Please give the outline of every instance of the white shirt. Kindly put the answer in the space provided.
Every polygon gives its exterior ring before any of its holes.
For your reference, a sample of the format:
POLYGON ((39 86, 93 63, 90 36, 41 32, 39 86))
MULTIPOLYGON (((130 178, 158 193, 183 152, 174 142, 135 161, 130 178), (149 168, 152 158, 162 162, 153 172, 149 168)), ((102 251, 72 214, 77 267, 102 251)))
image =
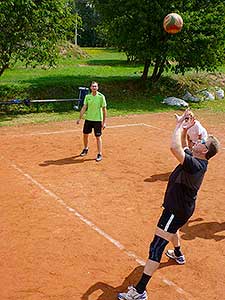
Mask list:
POLYGON ((199 139, 199 135, 201 135, 201 138, 206 139, 208 134, 207 135, 207 130, 202 126, 200 122, 196 120, 194 125, 190 128, 188 129, 187 133, 191 141, 195 142, 199 139))

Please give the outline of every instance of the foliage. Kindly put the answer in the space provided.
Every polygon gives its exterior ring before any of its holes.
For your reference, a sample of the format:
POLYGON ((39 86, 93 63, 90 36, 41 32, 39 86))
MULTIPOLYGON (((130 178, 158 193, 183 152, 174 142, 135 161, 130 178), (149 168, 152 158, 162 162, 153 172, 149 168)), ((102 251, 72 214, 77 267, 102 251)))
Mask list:
POLYGON ((67 4, 66 0, 5 0, 0 2, 0 76, 9 66, 14 64, 18 59, 28 65, 47 64, 54 65, 57 54, 56 47, 57 41, 64 38, 67 31, 74 26, 72 17, 70 13, 70 8, 67 4))
POLYGON ((80 16, 81 24, 78 31, 78 44, 82 47, 96 47, 103 46, 105 45, 105 41, 104 30, 103 28, 100 29, 101 22, 101 18, 99 14, 95 8, 92 4, 91 1, 85 0, 70 0, 75 3, 74 4, 76 13, 80 16))
POLYGON ((73 59, 80 58, 87 58, 88 56, 88 54, 78 46, 74 45, 74 44, 67 41, 64 41, 57 44, 59 55, 60 56, 70 58, 75 58, 73 59))
POLYGON ((224 12, 225 6, 225 2, 220 0, 188 0, 184 1, 174 0, 169 1, 161 0, 145 0, 141 1, 129 0, 92 0, 97 9, 103 17, 105 29, 107 28, 108 40, 120 50, 125 52, 129 59, 142 61, 145 64, 142 78, 147 79, 148 72, 150 65, 154 66, 153 72, 151 76, 152 81, 157 81, 165 70, 170 68, 174 71, 183 73, 192 68, 199 70, 213 70, 224 61, 225 55, 225 43, 224 39, 225 33, 224 12), (163 20, 166 15, 172 11, 180 14, 184 21, 184 25, 183 30, 178 34, 170 35, 163 31, 163 20))
POLYGON ((85 0, 67 0, 68 5, 71 7, 71 12, 75 18, 75 28, 71 31, 67 31, 67 39, 72 42, 82 47, 96 47, 105 46, 106 44, 104 29, 101 26, 101 18, 94 5, 92 5, 91 1, 85 0))

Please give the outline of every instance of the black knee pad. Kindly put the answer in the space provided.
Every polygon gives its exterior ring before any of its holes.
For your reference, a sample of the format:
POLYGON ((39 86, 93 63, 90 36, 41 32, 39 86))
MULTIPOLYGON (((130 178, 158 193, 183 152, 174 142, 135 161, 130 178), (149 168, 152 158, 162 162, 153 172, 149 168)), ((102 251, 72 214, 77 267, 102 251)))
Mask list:
POLYGON ((153 240, 150 245, 149 254, 149 259, 158 262, 160 262, 162 255, 163 252, 165 248, 168 243, 168 241, 159 236, 155 235, 153 240))

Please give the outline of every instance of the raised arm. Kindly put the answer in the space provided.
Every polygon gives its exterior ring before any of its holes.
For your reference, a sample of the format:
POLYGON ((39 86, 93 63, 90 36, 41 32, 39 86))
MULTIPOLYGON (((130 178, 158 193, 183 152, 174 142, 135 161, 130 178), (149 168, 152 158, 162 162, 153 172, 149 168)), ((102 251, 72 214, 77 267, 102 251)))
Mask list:
POLYGON ((188 116, 189 112, 189 110, 186 110, 182 116, 175 115, 177 123, 172 136, 170 149, 173 154, 180 163, 183 164, 185 156, 184 149, 186 146, 187 148, 187 129, 191 127, 185 127, 184 125, 184 121, 187 116, 188 116))

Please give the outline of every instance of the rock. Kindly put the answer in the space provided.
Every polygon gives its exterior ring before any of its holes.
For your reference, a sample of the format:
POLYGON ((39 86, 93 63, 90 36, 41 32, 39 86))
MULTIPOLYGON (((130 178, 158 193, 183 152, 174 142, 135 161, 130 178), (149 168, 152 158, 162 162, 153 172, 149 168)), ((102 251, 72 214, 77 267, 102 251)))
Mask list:
POLYGON ((194 96, 189 92, 187 91, 183 97, 183 100, 193 102, 198 102, 201 100, 199 98, 194 96))
POLYGON ((224 90, 220 88, 217 88, 216 91, 216 97, 219 99, 223 99, 224 97, 224 90))
POLYGON ((187 102, 182 99, 181 99, 174 97, 169 97, 165 98, 162 102, 162 103, 172 106, 184 107, 188 107, 189 106, 187 102))

